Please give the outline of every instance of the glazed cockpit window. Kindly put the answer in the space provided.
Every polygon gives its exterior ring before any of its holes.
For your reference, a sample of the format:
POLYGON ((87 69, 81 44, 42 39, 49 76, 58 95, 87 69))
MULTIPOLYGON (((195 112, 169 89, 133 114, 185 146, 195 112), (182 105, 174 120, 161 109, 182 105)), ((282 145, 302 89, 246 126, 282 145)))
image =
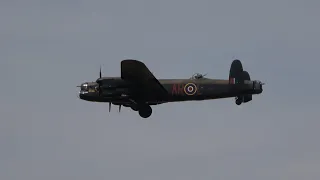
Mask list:
POLYGON ((89 86, 88 90, 89 88, 89 92, 96 92, 96 90, 95 86, 89 86))

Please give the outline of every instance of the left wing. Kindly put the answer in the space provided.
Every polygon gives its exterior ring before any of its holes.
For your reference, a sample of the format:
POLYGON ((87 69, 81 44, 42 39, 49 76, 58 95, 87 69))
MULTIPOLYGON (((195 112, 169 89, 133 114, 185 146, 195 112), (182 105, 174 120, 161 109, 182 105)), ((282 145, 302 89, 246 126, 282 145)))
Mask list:
POLYGON ((135 83, 138 87, 141 87, 140 91, 143 93, 153 94, 157 96, 164 96, 168 95, 168 92, 154 76, 146 66, 144 63, 137 60, 128 59, 126 60, 121 61, 121 78, 128 81, 135 83))

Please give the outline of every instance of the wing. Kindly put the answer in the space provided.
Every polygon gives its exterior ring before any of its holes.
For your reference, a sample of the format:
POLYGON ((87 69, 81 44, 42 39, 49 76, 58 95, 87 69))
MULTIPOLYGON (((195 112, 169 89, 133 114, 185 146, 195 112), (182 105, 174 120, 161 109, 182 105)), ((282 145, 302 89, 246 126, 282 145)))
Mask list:
POLYGON ((133 82, 133 83, 137 84, 138 87, 141 87, 139 91, 141 91, 141 93, 144 93, 153 94, 157 96, 164 96, 168 95, 168 92, 154 76, 146 66, 145 64, 137 60, 127 59, 128 60, 123 60, 121 63, 121 78, 127 81, 133 82))

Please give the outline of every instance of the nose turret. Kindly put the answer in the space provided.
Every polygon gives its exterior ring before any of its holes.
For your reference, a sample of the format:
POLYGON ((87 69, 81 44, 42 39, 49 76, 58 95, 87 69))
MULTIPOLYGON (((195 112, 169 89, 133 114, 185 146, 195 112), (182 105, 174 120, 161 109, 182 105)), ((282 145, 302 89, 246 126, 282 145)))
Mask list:
POLYGON ((80 87, 79 96, 80 99, 89 100, 91 100, 89 99, 95 97, 98 91, 98 84, 95 82, 86 82, 84 83, 83 83, 79 86, 77 87, 80 87))
POLYGON ((83 82, 80 86, 80 91, 84 91, 88 90, 88 84, 86 81, 84 84, 83 82))
POLYGON ((86 94, 88 93, 88 88, 89 90, 88 86, 88 82, 84 82, 86 83, 83 83, 79 86, 76 87, 80 87, 80 92, 79 90, 78 98, 83 99, 84 99, 86 94))

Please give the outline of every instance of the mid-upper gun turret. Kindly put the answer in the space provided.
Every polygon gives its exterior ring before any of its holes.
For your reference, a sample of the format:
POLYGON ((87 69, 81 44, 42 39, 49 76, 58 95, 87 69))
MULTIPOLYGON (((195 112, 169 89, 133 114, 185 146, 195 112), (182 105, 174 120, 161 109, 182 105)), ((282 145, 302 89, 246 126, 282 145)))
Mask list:
POLYGON ((206 74, 195 73, 195 75, 194 73, 190 79, 204 79, 206 75, 206 74))

